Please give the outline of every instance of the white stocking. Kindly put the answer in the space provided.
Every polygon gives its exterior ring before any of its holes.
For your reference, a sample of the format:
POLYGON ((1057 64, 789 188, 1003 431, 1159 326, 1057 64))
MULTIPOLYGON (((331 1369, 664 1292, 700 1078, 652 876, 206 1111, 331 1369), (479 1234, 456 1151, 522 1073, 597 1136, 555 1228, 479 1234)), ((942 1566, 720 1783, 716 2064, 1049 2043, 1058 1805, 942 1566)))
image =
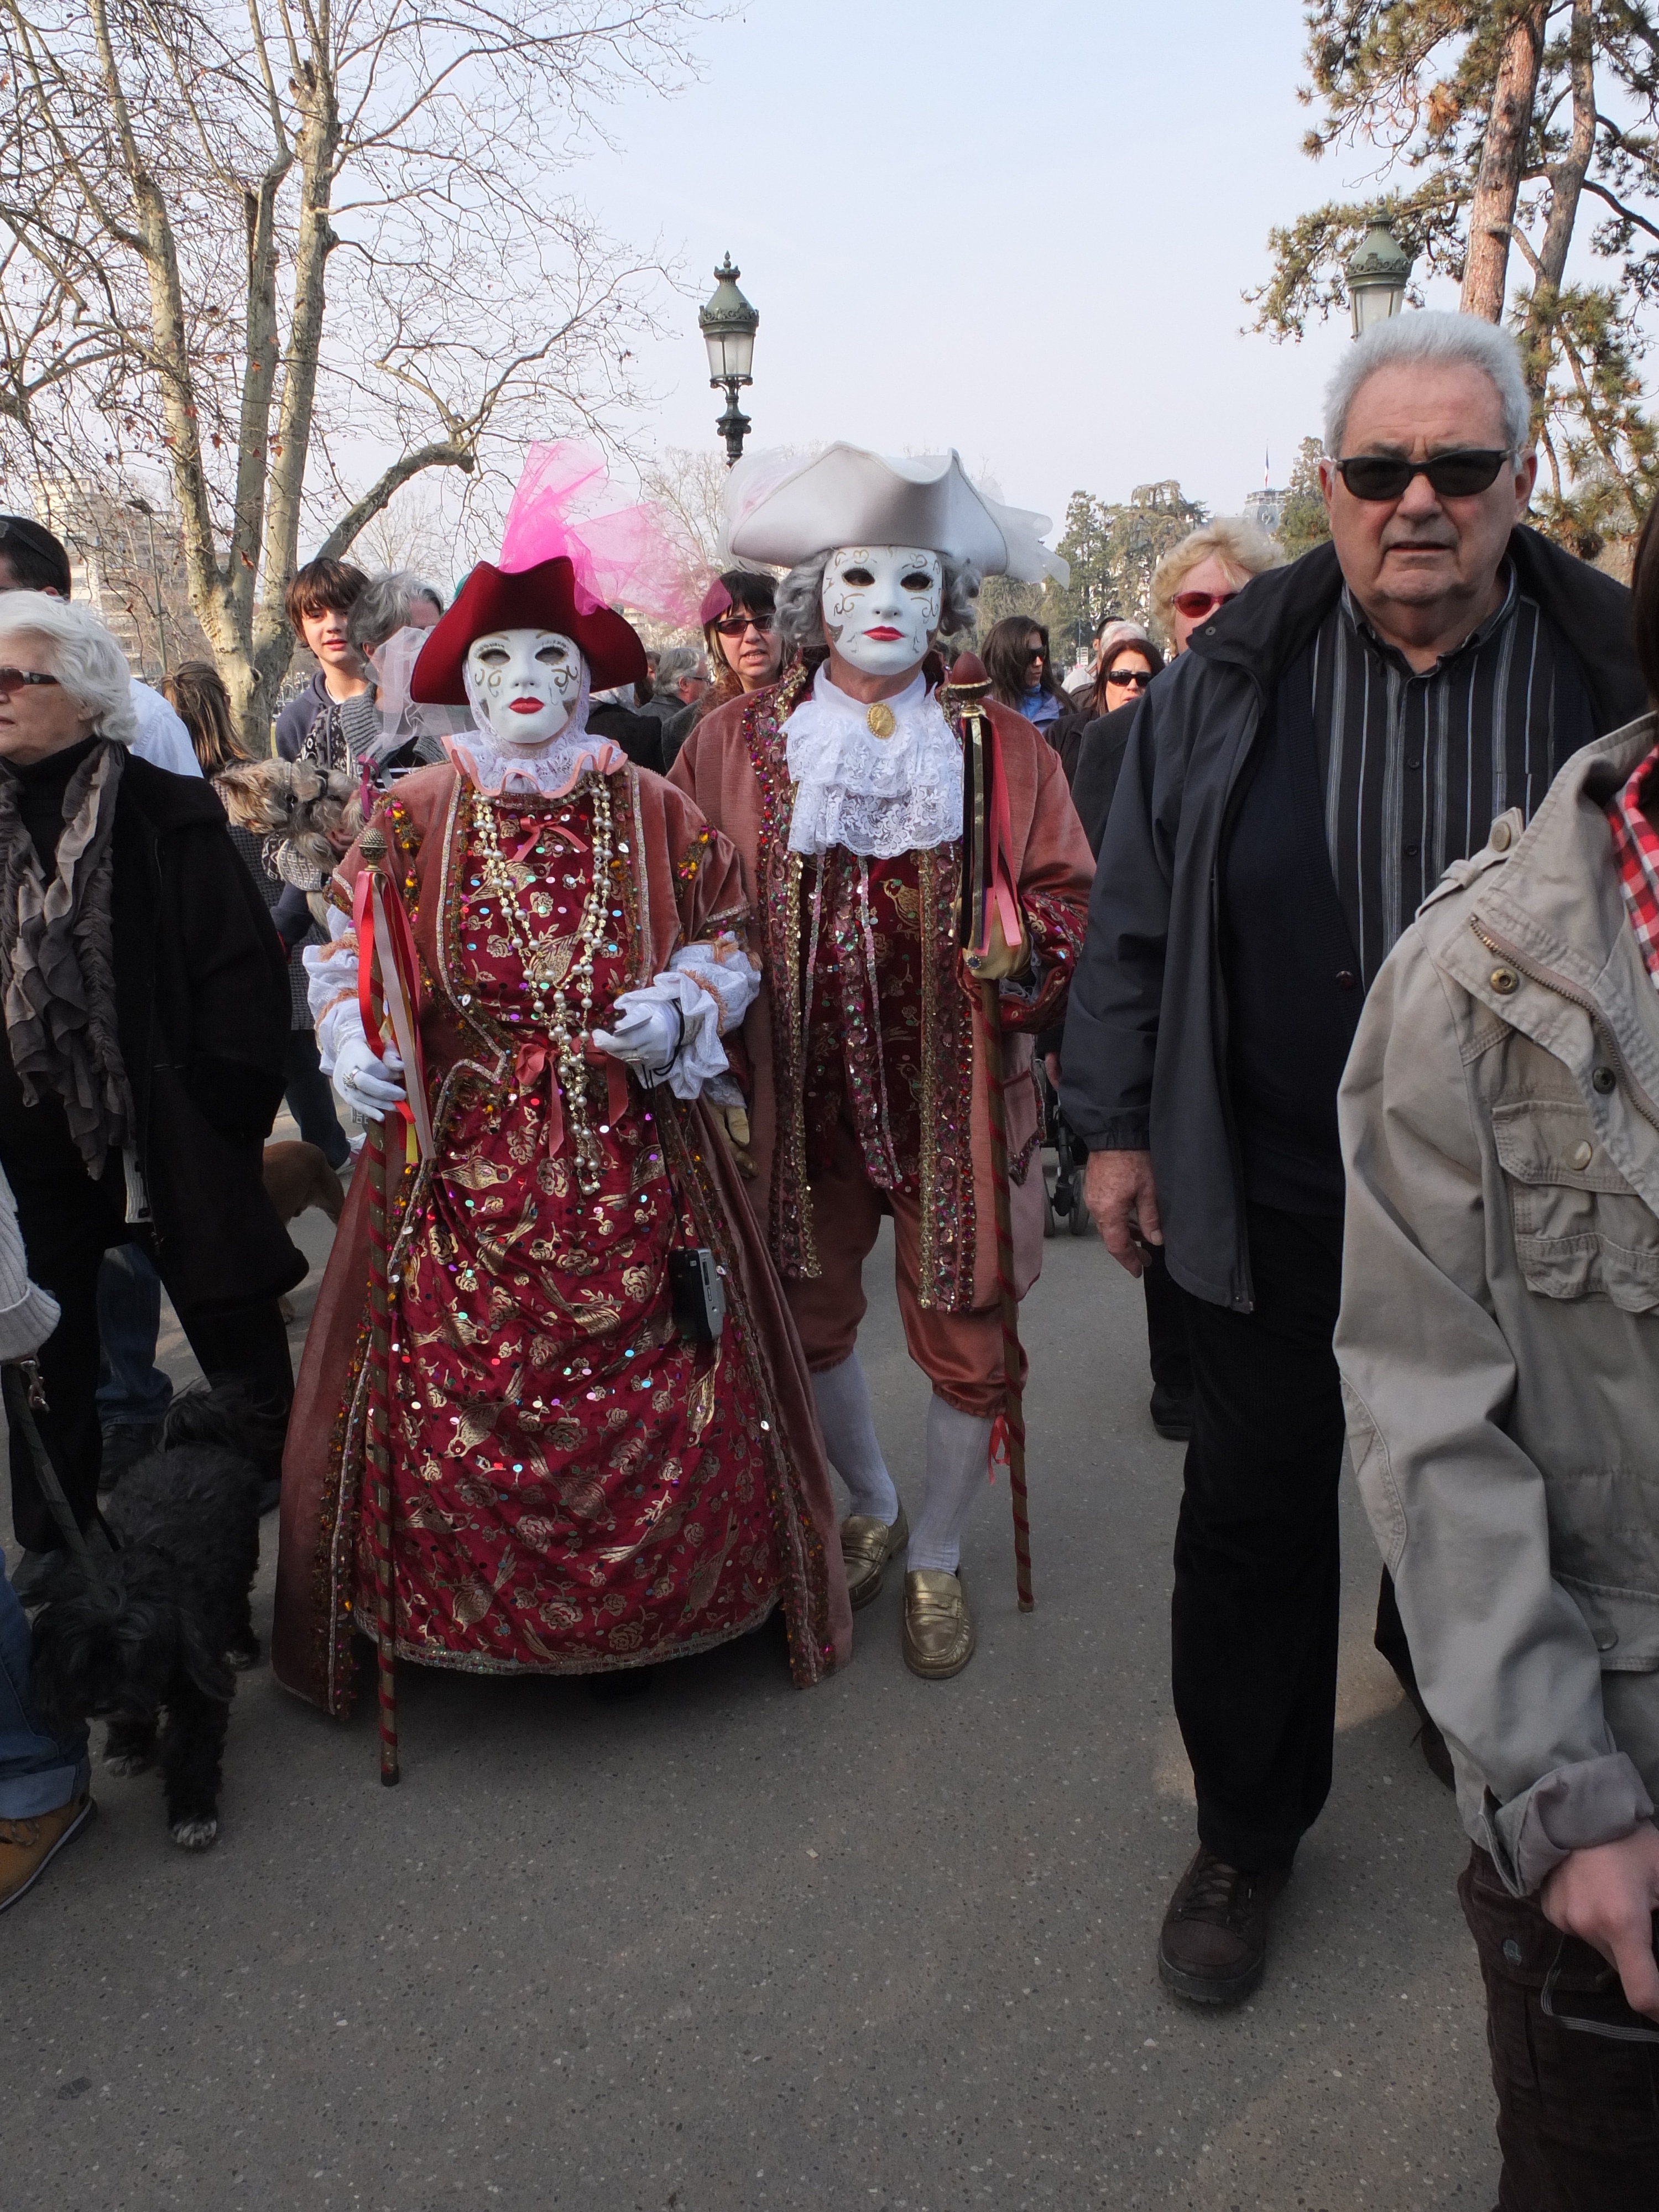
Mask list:
POLYGON ((927 1431, 927 1486, 923 1508, 915 1525, 907 1555, 907 1570, 932 1569, 957 1572, 962 1535, 974 1501, 987 1480, 992 1419, 967 1414, 935 1395, 929 1402, 927 1431))
POLYGON ((890 1525, 898 1518, 900 1502, 877 1439, 868 1389, 856 1351, 836 1367, 811 1376, 813 1393, 828 1457, 848 1490, 852 1515, 874 1516, 890 1525))

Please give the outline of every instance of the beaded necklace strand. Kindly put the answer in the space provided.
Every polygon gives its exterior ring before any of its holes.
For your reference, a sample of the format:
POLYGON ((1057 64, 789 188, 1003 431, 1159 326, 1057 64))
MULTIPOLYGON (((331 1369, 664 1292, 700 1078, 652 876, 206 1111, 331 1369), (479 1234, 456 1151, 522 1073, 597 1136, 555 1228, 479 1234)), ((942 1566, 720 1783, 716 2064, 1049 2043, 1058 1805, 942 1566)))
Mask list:
POLYGON ((604 1157, 593 1128, 586 1097, 588 1070, 582 1048, 591 1024, 595 957, 605 936, 612 844, 611 798, 608 781, 592 774, 582 779, 592 799, 592 875, 577 927, 574 952, 556 977, 548 973, 554 949, 567 941, 550 930, 538 939, 531 935, 520 904, 538 880, 522 863, 510 863, 501 849, 495 806, 480 793, 471 795, 471 818, 486 882, 520 957, 532 1025, 548 1036, 571 1138, 578 1188, 589 1196, 600 1188, 605 1170, 604 1157))

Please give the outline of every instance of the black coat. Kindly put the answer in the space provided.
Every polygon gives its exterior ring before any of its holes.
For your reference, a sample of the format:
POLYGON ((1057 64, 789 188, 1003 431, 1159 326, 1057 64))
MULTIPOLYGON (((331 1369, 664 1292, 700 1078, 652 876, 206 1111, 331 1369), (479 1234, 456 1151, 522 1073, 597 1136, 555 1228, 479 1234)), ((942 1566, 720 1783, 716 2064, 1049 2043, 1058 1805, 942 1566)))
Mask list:
POLYGON ((291 1013, 286 957, 258 890, 231 842, 223 811, 210 785, 130 757, 123 763, 112 836, 112 927, 118 1029, 135 1106, 137 1147, 149 1198, 157 1267, 177 1307, 211 1312, 276 1297, 303 1278, 307 1267, 271 1205, 262 1182, 262 1150, 283 1096, 291 1013))
MULTIPOLYGON (((1100 845, 1085 945, 1071 988, 1062 1051, 1061 1109, 1089 1150, 1151 1149, 1170 1272, 1193 1295, 1242 1310, 1254 1305, 1243 1207, 1228 1106, 1226 1004, 1218 956, 1217 899, 1230 805, 1281 675, 1311 641, 1342 586, 1335 549, 1327 543, 1287 567, 1267 572, 1192 636, 1187 651, 1147 689, 1129 726, 1121 775, 1100 845)), ((1613 730, 1646 710, 1645 691, 1635 664, 1628 591, 1525 527, 1516 528, 1507 549, 1522 592, 1535 601, 1579 671, 1597 734, 1613 730)))

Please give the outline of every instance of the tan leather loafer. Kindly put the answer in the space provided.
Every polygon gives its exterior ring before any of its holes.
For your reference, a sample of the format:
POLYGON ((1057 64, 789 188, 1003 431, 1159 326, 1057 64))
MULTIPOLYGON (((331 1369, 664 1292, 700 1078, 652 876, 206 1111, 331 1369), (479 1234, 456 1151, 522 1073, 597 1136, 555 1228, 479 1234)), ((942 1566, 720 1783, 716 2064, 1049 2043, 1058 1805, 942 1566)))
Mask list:
POLYGON ((850 1516, 841 1523, 840 1536, 851 1607, 854 1611, 872 1602, 880 1593, 886 1564, 908 1543, 909 1530, 902 1503, 896 1521, 890 1525, 876 1516, 850 1516))
POLYGON ((908 1571, 905 1577, 902 1650, 906 1664, 916 1675, 939 1681, 955 1676, 967 1666, 975 1649, 975 1633, 960 1578, 947 1571, 925 1569, 908 1571))
POLYGON ((78 1834, 95 1813, 95 1803, 85 1790, 62 1806, 36 1817, 0 1820, 0 1911, 4 1911, 30 1889, 58 1853, 78 1834))

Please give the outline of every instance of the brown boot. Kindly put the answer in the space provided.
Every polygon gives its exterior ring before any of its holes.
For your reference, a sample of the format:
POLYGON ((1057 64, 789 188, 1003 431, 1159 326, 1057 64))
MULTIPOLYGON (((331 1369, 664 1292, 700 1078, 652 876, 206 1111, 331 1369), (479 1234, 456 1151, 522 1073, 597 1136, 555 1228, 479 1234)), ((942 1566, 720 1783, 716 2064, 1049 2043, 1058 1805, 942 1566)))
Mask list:
POLYGON ((1180 1996, 1196 2002, 1228 2005, 1240 2002, 1257 1987, 1265 1966, 1269 1907, 1290 1877, 1290 1868, 1254 1874, 1242 1872, 1200 1846, 1174 1892, 1160 1934, 1158 1966, 1164 1984, 1180 1996))
POLYGON ((79 1832, 95 1812, 95 1805, 85 1790, 61 1807, 35 1817, 0 1820, 0 1912, 12 1905, 34 1884, 55 1855, 79 1832))

